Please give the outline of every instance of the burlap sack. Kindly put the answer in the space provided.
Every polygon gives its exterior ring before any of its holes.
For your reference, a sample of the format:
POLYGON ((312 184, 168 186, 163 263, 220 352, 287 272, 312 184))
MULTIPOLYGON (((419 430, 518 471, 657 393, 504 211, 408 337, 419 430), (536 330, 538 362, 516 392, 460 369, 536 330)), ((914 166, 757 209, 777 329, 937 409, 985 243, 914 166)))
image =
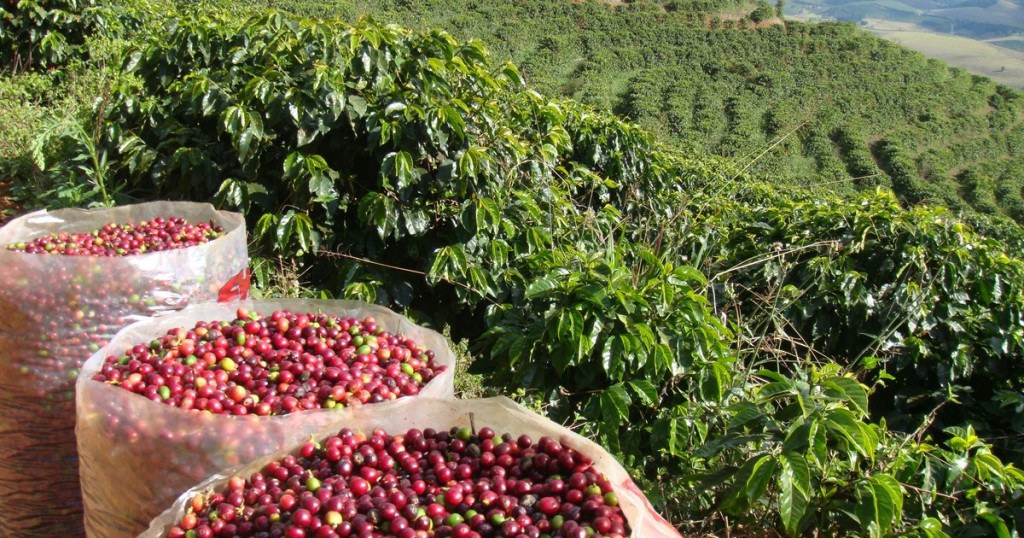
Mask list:
POLYGON ((83 535, 82 510, 74 429, 75 420, 74 387, 78 371, 87 358, 130 322, 161 312, 179 309, 191 303, 243 296, 248 287, 248 259, 244 221, 241 214, 217 211, 207 203, 159 202, 93 210, 36 211, 12 220, 0 230, 0 410, 0 536, 45 537, 83 535), (225 235, 206 244, 177 250, 122 257, 84 257, 19 253, 7 250, 6 246, 56 232, 89 232, 110 223, 135 223, 157 217, 178 216, 192 223, 212 221, 225 229, 225 235))
POLYGON ((147 342, 175 327, 193 327, 197 321, 231 320, 241 304, 266 316, 279 308, 296 312, 319 312, 357 318, 373 315, 379 326, 393 333, 402 334, 435 353, 437 360, 447 368, 424 386, 419 395, 398 400, 418 400, 424 397, 453 398, 454 357, 443 335, 421 327, 383 307, 352 301, 286 299, 227 304, 200 305, 133 325, 117 335, 111 343, 87 360, 77 385, 78 417, 77 427, 87 534, 92 537, 135 537, 184 490, 218 470, 255 459, 307 440, 330 425, 345 423, 351 413, 383 404, 368 404, 358 408, 308 410, 280 416, 231 416, 187 411, 157 403, 128 391, 91 380, 108 355, 119 355, 134 344, 147 342))

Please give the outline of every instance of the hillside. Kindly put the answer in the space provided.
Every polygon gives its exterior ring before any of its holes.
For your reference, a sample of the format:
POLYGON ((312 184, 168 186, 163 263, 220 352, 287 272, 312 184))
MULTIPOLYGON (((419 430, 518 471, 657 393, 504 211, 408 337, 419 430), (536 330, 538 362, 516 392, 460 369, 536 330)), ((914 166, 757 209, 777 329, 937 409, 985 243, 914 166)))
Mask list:
POLYGON ((908 204, 926 200, 959 209, 1024 218, 1021 190, 1024 167, 1024 101, 1021 93, 937 62, 845 23, 806 24, 795 22, 750 30, 751 23, 716 16, 755 4, 720 2, 639 2, 617 6, 595 1, 530 0, 521 2, 482 0, 467 6, 443 0, 416 2, 353 0, 323 3, 294 0, 273 3, 305 15, 338 15, 350 21, 362 14, 414 28, 445 28, 461 38, 482 38, 497 59, 508 59, 519 65, 531 86, 546 93, 567 96, 635 120, 668 143, 685 149, 731 157, 738 167, 773 176, 780 182, 848 193, 883 185, 893 187, 908 204))
POLYGON ((882 37, 975 74, 991 78, 1002 84, 1019 89, 1024 88, 1024 57, 1020 53, 1020 37, 1024 29, 1024 8, 1020 3, 1007 0, 969 0, 952 2, 931 0, 921 0, 905 2, 866 2, 842 0, 796 0, 788 5, 786 16, 798 20, 808 21, 835 20, 852 22, 882 37))
POLYGON ((1016 37, 1007 37, 979 40, 967 37, 931 31, 912 23, 902 23, 879 19, 863 19, 862 27, 879 36, 928 56, 979 75, 991 78, 1002 84, 1018 89, 1024 89, 1024 51, 1012 49, 1016 37))
MULTIPOLYGON (((245 214, 258 293, 359 299, 390 307, 461 342, 459 381, 470 394, 505 393, 602 444, 626 467, 652 502, 684 535, 1010 536, 1024 528, 1024 414, 1024 231, 1010 221, 905 201, 931 192, 914 174, 912 156, 893 133, 920 134, 918 124, 941 119, 945 129, 922 130, 950 148, 995 118, 1015 127, 1014 94, 874 39, 874 63, 895 62, 933 77, 889 97, 899 84, 881 79, 858 87, 854 75, 831 63, 816 66, 837 81, 787 80, 788 73, 810 73, 810 59, 844 59, 867 71, 872 62, 858 59, 863 34, 849 25, 802 25, 751 30, 745 22, 716 22, 711 12, 672 12, 667 4, 631 5, 621 12, 603 4, 516 3, 515 9, 536 9, 530 22, 568 18, 580 29, 601 28, 629 65, 649 65, 647 80, 665 91, 691 82, 668 60, 692 53, 702 59, 708 88, 691 86, 695 103, 722 106, 721 136, 681 149, 630 121, 562 96, 553 74, 566 58, 527 50, 520 66, 482 44, 435 27, 416 30, 371 20, 310 19, 247 4, 190 4, 137 0, 131 2, 47 5, 50 11, 5 6, 0 13, 0 112, 13 121, 0 125, 0 175, 24 208, 111 205, 157 199, 201 200, 245 214), (815 173, 786 175, 773 156, 756 159, 738 154, 774 107, 743 95, 773 96, 776 88, 829 103, 808 116, 813 121, 842 121, 838 111, 890 110, 886 133, 858 152, 859 131, 808 124, 783 143, 839 145, 865 165, 886 167, 904 202, 886 188, 836 189, 850 180, 801 188, 815 173), (768 72, 742 62, 748 53, 759 62, 775 55, 796 67, 768 72), (640 35, 679 46, 626 45, 640 35), (904 105, 917 114, 915 126, 897 123, 904 105), (646 29, 618 30, 621 20, 648 21, 646 29), (725 83, 756 72, 761 76, 733 88, 725 83), (791 35, 804 36, 798 51, 787 49, 791 35), (922 113, 901 98, 929 106, 922 113)), ((656 103, 633 72, 609 108, 656 103)), ((481 4, 451 4, 450 23, 479 23, 481 4)), ((574 48, 580 35, 551 33, 537 41, 574 48)), ((319 7, 354 18, 355 6, 319 7)), ((477 525, 482 537, 497 534, 492 526, 477 525)))
POLYGON ((1019 1, 1011 0, 892 0, 877 2, 854 0, 794 0, 788 4, 787 13, 803 18, 810 16, 842 21, 857 22, 869 19, 878 19, 919 25, 922 29, 981 40, 986 40, 1018 35, 1024 32, 1024 8, 1019 1))

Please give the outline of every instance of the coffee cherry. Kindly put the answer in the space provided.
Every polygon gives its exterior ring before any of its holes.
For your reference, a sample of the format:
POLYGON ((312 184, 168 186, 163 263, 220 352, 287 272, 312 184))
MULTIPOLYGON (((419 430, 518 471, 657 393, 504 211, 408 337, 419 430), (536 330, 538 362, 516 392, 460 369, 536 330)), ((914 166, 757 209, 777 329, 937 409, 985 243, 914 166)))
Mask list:
POLYGON ((301 314, 279 310, 267 317, 240 307, 233 321, 198 322, 194 327, 172 329, 148 345, 134 345, 120 355, 108 356, 103 369, 92 378, 140 394, 167 405, 216 414, 247 415, 281 415, 308 409, 345 407, 396 399, 416 393, 446 367, 435 360, 433 353, 406 337, 383 331, 370 317, 361 320, 317 313, 301 314), (387 349, 389 358, 381 361, 378 351, 387 349))
POLYGON ((91 232, 73 233, 53 233, 25 242, 20 242, 7 245, 7 250, 26 253, 75 256, 126 256, 191 247, 209 242, 224 234, 224 229, 212 222, 191 224, 181 217, 157 217, 148 221, 121 224, 111 223, 91 232))
POLYGON ((485 429, 465 435, 461 428, 448 431, 410 430, 404 435, 391 436, 379 429, 365 437, 346 429, 318 443, 304 443, 296 453, 271 462, 244 482, 238 477, 228 478, 225 491, 193 498, 188 511, 166 536, 199 535, 199 529, 209 529, 209 536, 249 536, 259 528, 273 536, 388 536, 417 538, 444 537, 600 537, 623 538, 629 534, 628 526, 607 479, 589 465, 589 458, 560 443, 556 452, 569 454, 583 463, 571 476, 568 484, 542 466, 524 465, 528 460, 555 442, 548 439, 535 443, 526 435, 498 445, 521 476, 507 479, 498 467, 487 468, 477 461, 497 449, 492 442, 493 430, 485 429), (270 484, 281 484, 256 497, 260 502, 240 500, 241 492, 270 484), (459 480, 438 480, 445 470, 468 469, 468 474, 458 470, 459 480), (417 465, 394 465, 395 461, 410 461, 417 465))

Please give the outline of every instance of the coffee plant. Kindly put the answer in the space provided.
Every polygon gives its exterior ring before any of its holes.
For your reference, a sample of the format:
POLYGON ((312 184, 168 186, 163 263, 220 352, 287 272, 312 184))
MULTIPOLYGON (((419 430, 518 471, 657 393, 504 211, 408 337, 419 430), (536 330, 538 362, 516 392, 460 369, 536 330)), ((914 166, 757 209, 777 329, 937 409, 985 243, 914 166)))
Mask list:
MULTIPOLYGON (((643 477, 656 503, 686 531, 718 532, 732 526, 798 535, 817 529, 835 533, 944 535, 1007 530, 1020 524, 1020 486, 1019 453, 985 442, 965 426, 970 416, 984 434, 1020 435, 1019 424, 1005 431, 1007 406, 1021 405, 1022 273, 1014 252, 939 209, 901 209, 890 193, 869 194, 858 200, 810 200, 800 193, 782 194, 744 174, 745 166, 713 158, 697 159, 663 147, 639 127, 567 100, 549 99, 527 88, 515 65, 494 65, 479 42, 460 42, 442 31, 414 32, 364 19, 357 24, 301 19, 270 11, 246 18, 206 5, 186 6, 123 50, 124 66, 140 83, 113 86, 109 105, 98 111, 104 172, 126 197, 212 199, 246 214, 263 269, 273 256, 293 260, 318 293, 374 300, 452 327, 452 337, 471 339, 486 381, 534 402, 553 417, 599 440, 643 477)), ((1019 228, 978 218, 975 222, 1019 243, 1019 228)), ((83 154, 73 136, 60 146, 67 155, 83 154)), ((829 132, 816 132, 806 142, 825 149, 829 132)), ((732 103, 736 117, 751 116, 739 103, 732 103)), ((56 156, 49 166, 74 166, 56 156)), ((833 156, 837 175, 846 165, 833 156)))
MULTIPOLYGON (((933 431, 971 419, 987 435, 1021 431, 1007 414, 1000 395, 1020 392, 1024 386, 1024 371, 1018 359, 1024 351, 1023 289, 1024 265, 995 240, 980 235, 942 209, 922 207, 903 211, 892 194, 881 193, 863 195, 858 202, 840 206, 810 199, 768 196, 765 200, 739 204, 733 209, 717 212, 701 224, 700 245, 715 242, 719 249, 702 260, 708 272, 723 275, 724 292, 718 296, 721 309, 742 309, 747 319, 757 319, 757 309, 774 309, 776 316, 762 320, 761 329, 807 345, 825 356, 845 358, 847 366, 880 383, 873 398, 873 410, 899 428, 911 430, 953 391, 960 404, 942 408, 933 431)), ((1021 458, 1011 439, 1003 448, 1012 451, 1014 462, 1021 458)))
POLYGON ((94 0, 6 0, 0 7, 0 70, 19 72, 32 69, 51 70, 59 68, 72 58, 80 57, 87 54, 86 39, 108 24, 113 12, 94 0))

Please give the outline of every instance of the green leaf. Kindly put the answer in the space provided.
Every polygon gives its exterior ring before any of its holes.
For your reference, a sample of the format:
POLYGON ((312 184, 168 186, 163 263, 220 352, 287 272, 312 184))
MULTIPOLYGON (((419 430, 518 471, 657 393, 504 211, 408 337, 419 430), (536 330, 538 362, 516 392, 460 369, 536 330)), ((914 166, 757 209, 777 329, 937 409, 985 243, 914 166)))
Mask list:
POLYGON ((603 321, 598 317, 590 317, 588 321, 581 321, 582 324, 590 323, 590 327, 577 337, 577 353, 581 360, 589 357, 592 351, 597 344, 601 333, 604 327, 603 321))
POLYGON ((243 130, 238 139, 238 144, 239 162, 243 164, 248 162, 250 155, 250 150, 253 139, 256 135, 256 130, 248 128, 243 130))
POLYGON ((613 378, 617 376, 622 364, 625 352, 623 342, 621 336, 612 336, 606 339, 601 351, 601 365, 606 374, 613 378))
POLYGON ((489 198, 478 198, 473 205, 474 209, 475 223, 479 231, 497 232, 501 220, 501 212, 494 200, 489 198))
POLYGON ((860 383, 854 379, 847 377, 838 376, 829 378, 822 382, 822 387, 826 389, 826 393, 830 396, 852 404, 855 410, 860 417, 866 417, 868 413, 868 396, 866 388, 860 383))
POLYGON ((699 377, 700 396, 704 401, 713 402, 721 401, 728 387, 731 377, 730 372, 726 366, 718 362, 714 362, 707 365, 701 369, 699 377))
POLYGON ((667 447, 668 453, 676 456, 680 456, 689 443, 687 442, 688 432, 685 422, 675 417, 672 417, 659 422, 656 426, 655 431, 661 434, 662 437, 667 440, 667 447))
POLYGON ((257 222, 254 233, 257 237, 264 238, 268 237, 271 231, 276 231, 280 217, 276 214, 272 213, 264 213, 257 222))
POLYGON ((942 522, 935 518, 925 518, 918 524, 917 529, 927 538, 949 538, 948 534, 944 532, 942 522))
POLYGON ((410 209, 402 214, 406 231, 413 235, 421 235, 429 229, 432 222, 428 212, 421 209, 410 209))
POLYGON ((440 109, 440 112, 444 118, 446 123, 456 136, 461 140, 465 140, 465 121, 457 108, 450 106, 445 106, 440 109))
POLYGON ((359 214, 361 219, 364 223, 373 225, 377 228, 378 234, 382 239, 391 234, 396 228, 396 213, 394 210, 392 200, 383 194, 375 192, 370 192, 361 199, 359 205, 359 214))
POLYGON ((804 453, 811 445, 814 429, 812 426, 813 422, 809 423, 800 418, 791 425, 783 442, 782 451, 792 453, 804 453))
MULTIPOLYGON (((569 350, 578 351, 575 342, 583 336, 583 322, 581 314, 575 310, 567 309, 562 309, 559 315, 556 330, 556 338, 563 348, 569 350)), ((571 363, 580 364, 582 357, 578 356, 571 356, 571 363)))
POLYGON ((360 118, 365 116, 368 107, 367 102, 364 98, 358 95, 350 95, 348 98, 348 102, 347 109, 353 118, 360 118))
POLYGON ((628 385, 639 398, 644 405, 654 405, 659 401, 659 397, 657 389, 652 382, 645 379, 640 379, 636 380, 628 381, 628 385))
POLYGON ((233 178, 229 178, 224 180, 215 196, 216 199, 224 201, 237 208, 246 208, 248 198, 244 183, 233 178))
POLYGON ((736 472, 734 482, 728 493, 728 497, 723 503, 723 510, 733 514, 738 515, 744 512, 764 495, 778 468, 778 463, 769 455, 764 455, 749 460, 736 472))
POLYGON ((674 269, 667 279, 669 283, 676 285, 685 286, 689 287, 691 284, 695 284, 699 287, 707 284, 706 276, 699 270, 691 266, 681 266, 674 269))
POLYGON ((450 278, 454 280, 460 280, 466 273, 468 265, 468 261, 464 250, 461 245, 455 244, 442 247, 435 252, 433 263, 427 277, 435 284, 443 278, 450 278))
POLYGON ((462 153, 458 160, 458 168, 461 177, 471 178, 476 177, 478 170, 477 162, 475 155, 472 151, 467 150, 462 153))
POLYGON ((779 479, 779 514, 787 534, 794 537, 801 532, 801 522, 808 508, 811 488, 810 475, 807 463, 802 455, 794 453, 783 452, 779 457, 780 470, 779 479))
POLYGON ((545 276, 531 282, 527 287, 525 291, 525 298, 529 299, 533 299, 550 291, 559 287, 560 282, 552 276, 545 276))
POLYGON ((286 214, 281 217, 278 223, 276 231, 276 247, 280 250, 284 250, 288 243, 294 230, 293 226, 290 224, 295 217, 296 213, 294 210, 289 210, 286 214))
POLYGON ((519 71, 515 65, 510 62, 506 62, 503 67, 502 72, 506 78, 507 78, 512 82, 517 85, 523 84, 523 80, 519 71))
POLYGON ((1009 530, 1004 520, 995 512, 989 509, 987 510, 979 510, 978 517, 990 525, 997 538, 1010 538, 1014 535, 1009 530))
POLYGON ((391 103, 386 106, 384 111, 384 115, 389 116, 394 114, 398 112, 404 111, 408 106, 404 103, 395 101, 391 103))
POLYGON ((825 414, 824 422, 828 430, 847 440, 860 454, 869 459, 873 459, 877 441, 869 430, 869 426, 861 421, 848 409, 831 409, 825 414))
POLYGON ((414 171, 413 159, 410 153, 405 151, 398 151, 394 157, 394 168, 396 176, 398 188, 403 188, 414 183, 416 179, 414 171))
POLYGON ((728 423, 728 429, 738 428, 754 421, 758 421, 767 417, 763 411, 757 404, 747 401, 739 401, 727 407, 730 415, 730 419, 728 423))
POLYGON ((300 249, 299 254, 315 251, 319 243, 319 236, 313 227, 313 223, 307 214, 303 212, 298 212, 291 222, 293 233, 298 240, 300 249))
POLYGON ((322 199, 329 199, 337 197, 337 192, 334 185, 334 181, 329 176, 322 174, 317 174, 310 177, 308 185, 309 191, 312 194, 316 197, 322 199))
POLYGON ((903 495, 902 489, 898 481, 887 474, 875 474, 857 488, 858 503, 855 509, 862 528, 870 537, 879 537, 891 535, 894 527, 902 517, 903 495))
POLYGON ((600 402, 603 415, 606 421, 616 424, 628 419, 629 415, 629 407, 632 401, 622 384, 617 384, 610 387, 601 393, 600 402))

